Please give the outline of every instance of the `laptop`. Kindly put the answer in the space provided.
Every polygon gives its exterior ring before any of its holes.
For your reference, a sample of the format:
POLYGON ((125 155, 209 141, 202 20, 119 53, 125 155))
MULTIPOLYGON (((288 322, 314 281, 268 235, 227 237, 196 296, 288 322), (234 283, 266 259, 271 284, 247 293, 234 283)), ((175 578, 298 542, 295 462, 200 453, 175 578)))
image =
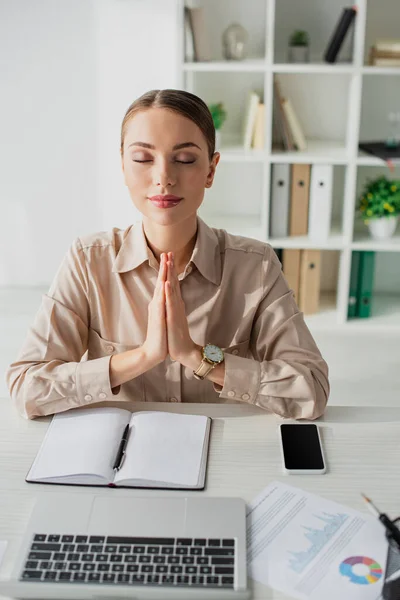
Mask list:
POLYGON ((116 497, 116 489, 109 494, 70 493, 66 494, 51 493, 38 496, 10 578, 0 581, 0 595, 17 599, 75 599, 128 598, 136 600, 147 599, 246 599, 251 596, 247 585, 246 558, 246 522, 244 501, 239 498, 179 497, 133 497, 128 494, 116 497))

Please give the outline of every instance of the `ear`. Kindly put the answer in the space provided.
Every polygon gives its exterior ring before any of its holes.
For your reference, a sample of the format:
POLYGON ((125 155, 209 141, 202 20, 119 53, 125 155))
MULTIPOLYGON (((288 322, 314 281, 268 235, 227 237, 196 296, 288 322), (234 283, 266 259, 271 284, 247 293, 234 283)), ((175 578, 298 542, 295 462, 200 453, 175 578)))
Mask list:
POLYGON ((211 161, 209 169, 207 176, 205 187, 208 188, 212 186, 215 174, 216 168, 219 162, 220 158, 220 154, 219 152, 215 152, 211 161))

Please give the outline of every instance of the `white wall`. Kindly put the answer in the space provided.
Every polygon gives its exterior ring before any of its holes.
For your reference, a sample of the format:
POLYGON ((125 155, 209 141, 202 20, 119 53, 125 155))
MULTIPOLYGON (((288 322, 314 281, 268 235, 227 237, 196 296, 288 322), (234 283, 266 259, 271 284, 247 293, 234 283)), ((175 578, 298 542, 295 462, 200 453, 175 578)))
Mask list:
POLYGON ((119 154, 120 125, 127 108, 134 99, 151 88, 176 87, 177 75, 176 48, 176 0, 0 0, 0 131, 0 285, 48 285, 73 238, 87 232, 119 226, 124 227, 137 218, 122 179, 119 154))

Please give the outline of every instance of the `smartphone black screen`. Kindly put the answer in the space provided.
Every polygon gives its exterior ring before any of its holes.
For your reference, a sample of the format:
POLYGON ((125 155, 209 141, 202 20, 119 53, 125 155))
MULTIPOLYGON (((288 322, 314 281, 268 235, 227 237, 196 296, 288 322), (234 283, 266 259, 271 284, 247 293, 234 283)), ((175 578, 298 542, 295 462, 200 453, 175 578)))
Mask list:
POLYGON ((281 432, 285 466, 289 470, 317 470, 325 468, 319 440, 317 426, 313 424, 306 424, 302 425, 292 424, 284 424, 280 426, 281 432))

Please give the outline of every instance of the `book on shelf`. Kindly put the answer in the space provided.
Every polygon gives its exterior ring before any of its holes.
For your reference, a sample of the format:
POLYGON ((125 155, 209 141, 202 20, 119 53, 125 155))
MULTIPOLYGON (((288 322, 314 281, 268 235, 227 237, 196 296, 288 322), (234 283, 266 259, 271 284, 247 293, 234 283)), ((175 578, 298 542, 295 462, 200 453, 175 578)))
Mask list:
POLYGON ((292 165, 291 184, 289 227, 289 236, 298 236, 307 235, 308 231, 309 199, 310 173, 311 168, 310 164, 297 163, 292 165))
POLYGON ((313 164, 311 168, 311 175, 309 199, 309 208, 308 235, 311 240, 318 242, 324 242, 329 238, 331 226, 332 200, 333 176, 333 165, 327 164, 313 164))
POLYGON ((334 63, 343 44, 346 36, 353 22, 357 12, 357 6, 353 6, 351 7, 343 8, 341 14, 329 41, 328 45, 324 54, 324 60, 329 63, 334 63))
POLYGON ((359 142, 359 149, 369 154, 388 162, 400 159, 400 145, 397 147, 393 147, 387 146, 384 141, 368 141, 364 142, 359 142))
POLYGON ((289 97, 282 95, 281 86, 276 74, 274 80, 275 119, 277 120, 278 129, 281 133, 281 138, 280 142, 284 149, 289 151, 298 150, 303 151, 307 149, 307 144, 304 132, 299 119, 289 97))
POLYGON ((349 286, 348 309, 348 319, 355 318, 357 315, 358 293, 358 286, 360 266, 360 259, 361 251, 352 251, 351 262, 350 282, 349 286))
POLYGON ((258 105, 255 120, 253 132, 252 137, 251 148, 258 150, 263 150, 265 143, 265 104, 259 101, 258 105))
POLYGON ((366 318, 370 317, 372 308, 373 284, 374 278, 375 254, 375 251, 362 251, 360 257, 357 300, 357 316, 361 318, 366 318))
POLYGON ((205 23, 204 8, 202 6, 193 8, 186 7, 192 34, 194 47, 194 61, 199 62, 206 62, 211 61, 210 46, 210 42, 207 28, 205 23))
POLYGON ((272 164, 271 190, 270 199, 270 236, 274 238, 288 237, 290 198, 290 188, 291 166, 289 163, 284 163, 280 164, 272 164))
POLYGON ((317 313, 319 309, 320 291, 321 265, 321 250, 305 249, 301 250, 300 271, 299 294, 299 309, 305 314, 312 314, 317 313))
POLYGON ((252 146, 253 135, 256 123, 258 113, 258 109, 261 99, 259 94, 253 90, 248 92, 248 93, 245 111, 244 115, 243 130, 243 146, 244 150, 250 150, 252 146))
POLYGON ((305 151, 307 148, 307 144, 305 136, 301 125, 297 115, 289 98, 282 98, 282 105, 283 111, 286 117, 287 122, 293 138, 296 149, 300 151, 305 151))
POLYGON ((178 489, 204 489, 211 421, 209 417, 198 415, 177 414, 157 411, 146 411, 134 413, 124 409, 109 407, 70 410, 53 416, 41 446, 26 478, 27 482, 70 485, 178 489))
POLYGON ((321 251, 309 249, 292 249, 284 248, 282 255, 282 270, 289 287, 293 292, 295 300, 300 310, 306 314, 313 314, 319 311, 320 295, 321 261, 321 251))
POLYGON ((371 46, 369 54, 369 65, 374 66, 387 66, 396 67, 400 66, 400 50, 380 50, 375 46, 371 46))
POLYGON ((288 151, 294 151, 295 147, 293 138, 286 115, 283 109, 282 102, 283 99, 279 82, 276 74, 273 81, 274 89, 274 120, 276 124, 277 136, 277 141, 278 145, 288 151))
POLYGON ((380 38, 375 41, 374 46, 378 52, 387 53, 395 53, 400 54, 400 38, 380 38))

